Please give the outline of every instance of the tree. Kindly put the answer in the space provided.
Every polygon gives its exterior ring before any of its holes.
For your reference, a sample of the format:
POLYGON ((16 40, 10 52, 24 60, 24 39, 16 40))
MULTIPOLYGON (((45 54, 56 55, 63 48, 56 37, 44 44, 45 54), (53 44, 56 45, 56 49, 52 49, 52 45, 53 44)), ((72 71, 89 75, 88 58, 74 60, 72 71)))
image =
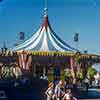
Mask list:
POLYGON ((92 67, 88 67, 87 73, 87 77, 91 79, 94 79, 94 75, 98 74, 97 73, 97 70, 96 69, 92 67))
POLYGON ((76 78, 80 80, 83 80, 84 78, 84 70, 82 69, 81 68, 80 72, 76 72, 76 78))
POLYGON ((71 78, 71 74, 69 69, 67 69, 65 73, 65 79, 68 80, 71 78))

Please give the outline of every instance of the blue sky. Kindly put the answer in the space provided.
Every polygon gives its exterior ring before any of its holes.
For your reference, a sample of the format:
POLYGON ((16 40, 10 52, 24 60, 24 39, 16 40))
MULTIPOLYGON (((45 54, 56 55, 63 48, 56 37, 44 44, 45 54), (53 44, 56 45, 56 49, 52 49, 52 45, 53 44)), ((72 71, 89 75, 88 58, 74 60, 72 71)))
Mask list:
MULTIPOLYGON (((58 35, 66 42, 75 47, 75 43, 73 41, 73 37, 75 32, 79 32, 80 34, 80 36, 79 47, 81 51, 88 50, 89 53, 94 53, 99 54, 100 52, 100 44, 99 46, 100 40, 100 0, 48 0, 48 10, 49 20, 53 29, 56 33, 58 35)), ((43 15, 44 1, 46 0, 2 0, 2 2, 0 2, 0 47, 2 47, 4 40, 6 43, 8 48, 9 47, 13 47, 13 43, 14 44, 17 42, 19 42, 18 35, 19 32, 25 32, 26 36, 25 35, 26 39, 28 38, 37 31, 43 20, 43 15)))

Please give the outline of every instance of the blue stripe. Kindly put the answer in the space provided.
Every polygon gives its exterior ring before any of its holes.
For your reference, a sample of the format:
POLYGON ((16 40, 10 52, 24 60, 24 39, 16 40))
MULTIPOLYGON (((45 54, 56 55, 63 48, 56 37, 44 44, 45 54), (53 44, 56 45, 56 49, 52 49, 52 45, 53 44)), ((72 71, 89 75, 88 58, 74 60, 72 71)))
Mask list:
POLYGON ((54 35, 61 43, 70 48, 73 50, 78 51, 77 49, 73 48, 69 45, 59 38, 60 37, 56 35, 56 34, 52 29, 49 23, 48 23, 51 31, 54 35))
POLYGON ((66 51, 66 50, 69 51, 73 51, 64 47, 59 43, 57 41, 51 33, 51 35, 52 37, 58 46, 59 46, 66 51))

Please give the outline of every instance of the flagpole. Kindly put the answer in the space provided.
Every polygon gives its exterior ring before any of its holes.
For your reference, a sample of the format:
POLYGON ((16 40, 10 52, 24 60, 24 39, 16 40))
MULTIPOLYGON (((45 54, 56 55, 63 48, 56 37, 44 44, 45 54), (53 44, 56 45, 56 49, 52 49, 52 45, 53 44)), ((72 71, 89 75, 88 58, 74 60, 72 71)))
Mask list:
MULTIPOLYGON (((78 72, 79 68, 78 69, 79 66, 78 61, 79 51, 78 53, 79 49, 79 33, 75 33, 74 36, 74 40, 76 49, 78 50, 75 55, 74 60, 75 61, 74 66, 74 70, 77 71, 76 74, 78 72)), ((76 80, 76 75, 75 78, 76 80)))
POLYGON ((72 57, 70 57, 70 71, 73 81, 71 82, 75 83, 76 82, 75 71, 74 65, 75 61, 74 63, 74 58, 72 57))
POLYGON ((47 8, 47 0, 45 0, 45 8, 47 8))

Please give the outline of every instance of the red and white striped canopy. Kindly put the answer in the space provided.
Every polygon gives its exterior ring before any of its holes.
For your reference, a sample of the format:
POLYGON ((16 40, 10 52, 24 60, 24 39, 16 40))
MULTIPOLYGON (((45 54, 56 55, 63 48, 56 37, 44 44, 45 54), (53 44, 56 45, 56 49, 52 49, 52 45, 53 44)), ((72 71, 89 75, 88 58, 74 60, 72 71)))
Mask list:
POLYGON ((77 51, 77 50, 69 45, 59 38, 60 37, 56 35, 56 34, 52 29, 49 22, 47 13, 47 9, 45 7, 45 12, 43 24, 41 26, 35 34, 33 34, 33 36, 21 44, 20 44, 12 49, 15 51, 26 50, 41 51, 58 51, 62 52, 69 51, 77 51))

